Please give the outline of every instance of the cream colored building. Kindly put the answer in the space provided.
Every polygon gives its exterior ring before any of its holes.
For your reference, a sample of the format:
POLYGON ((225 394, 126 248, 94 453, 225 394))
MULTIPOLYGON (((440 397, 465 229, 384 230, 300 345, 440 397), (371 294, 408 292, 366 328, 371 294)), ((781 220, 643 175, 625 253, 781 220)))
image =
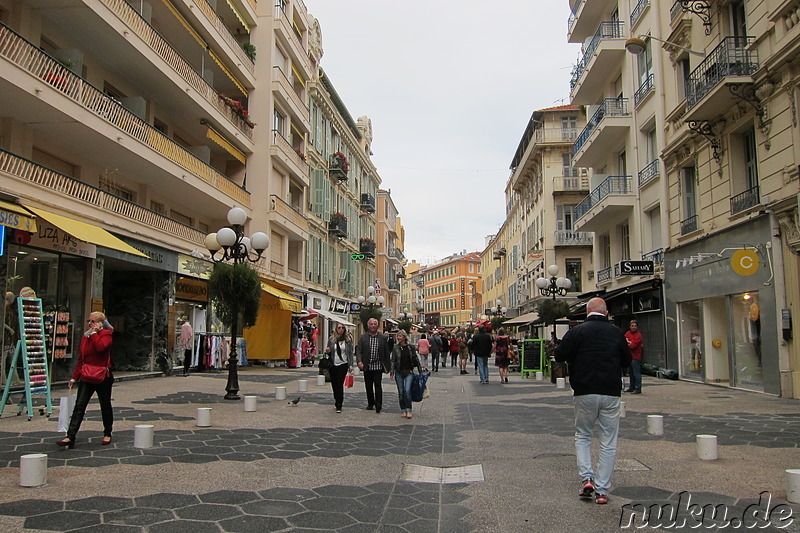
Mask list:
POLYGON ((575 144, 576 162, 593 168, 592 192, 583 205, 577 225, 596 232, 595 262, 599 286, 615 292, 617 315, 655 316, 657 307, 663 310, 664 357, 660 363, 687 379, 796 397, 800 388, 798 350, 792 338, 799 289, 797 255, 798 133, 796 94, 799 33, 796 1, 625 2, 581 0, 571 2, 569 41, 584 43, 585 54, 573 77, 572 103, 589 105, 589 126, 575 144), (667 280, 662 299, 651 288, 640 297, 650 278, 620 275, 620 260, 661 259, 662 267, 655 270, 667 280))
POLYGON ((383 312, 384 329, 393 329, 397 322, 397 316, 400 311, 400 288, 405 260, 403 253, 403 232, 398 215, 398 211, 391 196, 391 191, 379 189, 377 193, 377 248, 375 285, 381 287, 381 293, 384 297, 383 312))

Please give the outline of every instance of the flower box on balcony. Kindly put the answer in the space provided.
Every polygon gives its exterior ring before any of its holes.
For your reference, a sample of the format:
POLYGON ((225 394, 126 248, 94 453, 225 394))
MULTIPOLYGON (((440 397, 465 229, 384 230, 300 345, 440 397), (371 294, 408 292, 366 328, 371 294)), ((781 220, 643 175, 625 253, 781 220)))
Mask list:
POLYGON ((224 95, 220 95, 225 104, 233 110, 234 114, 240 118, 248 127, 253 128, 255 127, 255 123, 250 120, 249 116, 249 112, 247 108, 239 101, 225 96, 224 95))
POLYGON ((331 216, 329 226, 329 234, 339 237, 345 237, 347 234, 347 219, 345 215, 341 213, 333 213, 331 216))
POLYGON ((361 238, 360 241, 360 247, 359 251, 366 256, 371 258, 375 257, 375 253, 376 245, 375 241, 369 238, 361 238))
POLYGON ((375 198, 371 195, 367 193, 362 193, 361 196, 360 207, 363 212, 370 213, 375 213, 375 198))
POLYGON ((348 178, 349 164, 345 155, 340 152, 336 152, 331 155, 330 160, 329 170, 331 177, 335 177, 341 181, 346 181, 348 178))

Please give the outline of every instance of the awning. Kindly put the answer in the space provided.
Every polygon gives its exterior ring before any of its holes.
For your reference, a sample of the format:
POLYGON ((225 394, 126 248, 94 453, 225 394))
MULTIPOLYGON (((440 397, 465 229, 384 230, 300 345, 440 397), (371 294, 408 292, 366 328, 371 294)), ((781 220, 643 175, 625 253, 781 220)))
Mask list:
POLYGON ((394 320, 390 318, 388 318, 384 320, 386 321, 393 325, 399 325, 399 322, 394 320))
POLYGON ((147 258, 148 256, 105 230, 96 226, 37 208, 31 207, 26 205, 25 208, 78 239, 93 244, 125 252, 134 255, 147 258))
POLYGON ((351 327, 355 327, 355 324, 348 321, 341 315, 337 315, 333 313, 319 309, 313 310, 320 315, 328 319, 341 324, 351 327))
POLYGON ((529 312, 531 313, 524 314, 518 317, 507 320, 502 323, 501 327, 513 325, 519 326, 521 325, 525 325, 538 319, 538 312, 529 312))
POLYGON ((18 229, 33 233, 37 231, 35 221, 30 215, 22 206, 0 200, 0 225, 6 226, 14 229, 18 229))
POLYGON ((299 300, 266 283, 262 282, 261 285, 261 290, 277 298, 279 307, 280 309, 297 313, 302 312, 302 305, 299 300))
POLYGON ((207 137, 223 148, 234 157, 242 163, 246 164, 246 157, 244 153, 237 148, 215 130, 207 126, 207 131, 206 133, 207 137))

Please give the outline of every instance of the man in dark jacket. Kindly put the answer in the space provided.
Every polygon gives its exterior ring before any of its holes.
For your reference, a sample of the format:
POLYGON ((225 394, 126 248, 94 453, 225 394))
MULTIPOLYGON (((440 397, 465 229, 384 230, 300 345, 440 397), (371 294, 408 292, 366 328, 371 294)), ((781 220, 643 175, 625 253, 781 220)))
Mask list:
POLYGON ((587 304, 587 317, 584 323, 568 331, 556 349, 555 355, 556 361, 569 363, 570 386, 574 390, 575 421, 576 431, 575 440, 577 463, 582 485, 579 496, 583 498, 591 498, 594 491, 596 504, 607 504, 616 452, 619 424, 622 369, 630 366, 631 354, 622 330, 608 321, 605 300, 593 297, 587 304), (591 453, 591 444, 595 421, 599 427, 600 454, 596 473, 592 470, 591 453))
POLYGON ((375 409, 376 413, 380 413, 382 408, 382 374, 391 372, 391 362, 386 337, 378 331, 378 321, 374 318, 370 318, 367 324, 368 331, 362 334, 356 347, 356 357, 359 369, 363 371, 366 391, 368 401, 367 410, 375 409))

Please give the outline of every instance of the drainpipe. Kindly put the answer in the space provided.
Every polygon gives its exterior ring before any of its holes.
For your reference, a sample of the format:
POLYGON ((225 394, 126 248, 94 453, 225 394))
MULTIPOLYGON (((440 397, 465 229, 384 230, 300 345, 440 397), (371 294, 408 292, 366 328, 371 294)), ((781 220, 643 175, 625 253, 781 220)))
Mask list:
MULTIPOLYGON (((781 238, 781 232, 777 217, 772 209, 768 209, 770 224, 771 247, 774 264, 773 286, 775 298, 775 318, 776 324, 781 324, 781 310, 787 308, 786 299, 786 286, 784 276, 784 263, 781 238)), ((793 389, 792 371, 790 361, 788 343, 781 338, 778 347, 778 357, 780 377, 780 389, 782 397, 791 398, 795 397, 793 389)))

